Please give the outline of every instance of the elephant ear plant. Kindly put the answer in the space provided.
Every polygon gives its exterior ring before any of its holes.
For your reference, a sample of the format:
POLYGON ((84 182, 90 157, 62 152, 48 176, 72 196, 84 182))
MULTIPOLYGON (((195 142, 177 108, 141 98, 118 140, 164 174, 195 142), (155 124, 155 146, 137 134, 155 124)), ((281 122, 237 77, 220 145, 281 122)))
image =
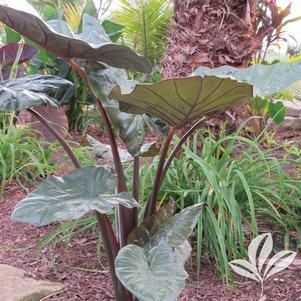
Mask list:
MULTIPOLYGON (((98 166, 82 167, 63 137, 40 115, 32 107, 42 104, 57 106, 57 102, 47 95, 53 90, 70 85, 70 83, 56 77, 39 75, 3 82, 0 87, 0 109, 18 111, 22 109, 28 109, 55 135, 69 156, 76 170, 62 177, 50 176, 22 201, 16 207, 12 216, 15 220, 42 226, 56 221, 79 218, 89 211, 94 211, 99 224, 116 294, 117 301, 173 301, 177 299, 185 285, 187 275, 184 265, 191 252, 188 239, 201 215, 203 204, 193 205, 174 215, 174 206, 172 202, 157 210, 157 199, 161 184, 168 169, 178 150, 199 125, 199 121, 191 127, 168 156, 168 150, 175 132, 204 115, 248 102, 254 94, 253 89, 254 81, 249 82, 248 77, 235 79, 233 74, 197 74, 187 78, 168 79, 155 84, 141 84, 126 80, 124 71, 115 68, 127 69, 147 73, 151 73, 151 67, 147 60, 125 46, 114 44, 109 40, 100 24, 94 19, 88 16, 83 17, 83 34, 74 34, 62 20, 52 20, 48 25, 35 16, 0 5, 0 21, 70 64, 73 69, 78 72, 93 94, 97 106, 104 121, 110 143, 110 149, 92 142, 102 155, 104 150, 113 162, 113 168, 98 166), (161 148, 153 190, 147 201, 142 222, 138 226, 137 215, 140 206, 138 202, 139 156, 150 156, 155 154, 159 145, 143 146, 144 129, 143 122, 145 114, 158 118, 169 125, 169 132, 161 148), (132 195, 129 194, 119 150, 116 141, 116 132, 125 143, 128 154, 134 162, 132 195), (116 232, 107 214, 116 208, 116 232)), ((290 69, 288 74, 280 73, 269 74, 271 84, 279 78, 285 79, 287 86, 301 77, 300 66, 293 64, 285 67, 290 69)), ((256 68, 243 71, 252 74, 256 73, 256 68)), ((257 78, 259 83, 264 79, 257 78)), ((279 87, 272 86, 275 91, 279 87)))

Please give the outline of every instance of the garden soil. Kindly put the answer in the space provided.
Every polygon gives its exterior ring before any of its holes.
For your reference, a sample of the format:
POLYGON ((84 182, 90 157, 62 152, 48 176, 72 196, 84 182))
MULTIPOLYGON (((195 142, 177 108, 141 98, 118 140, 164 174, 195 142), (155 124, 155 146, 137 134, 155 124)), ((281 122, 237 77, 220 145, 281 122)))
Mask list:
MULTIPOLYGON (((0 203, 0 263, 24 269, 30 276, 39 279, 62 282, 66 287, 64 291, 44 300, 51 301, 108 301, 115 300, 110 276, 107 270, 106 258, 102 253, 100 260, 97 256, 97 235, 91 231, 75 236, 67 243, 62 243, 54 247, 48 247, 39 252, 36 244, 41 238, 55 228, 58 224, 42 227, 33 226, 11 221, 10 217, 15 204, 26 195, 18 186, 12 184, 7 187, 5 199, 0 203)), ((267 281, 265 288, 265 298, 260 298, 260 285, 245 279, 236 279, 238 283, 235 287, 231 285, 224 285, 213 266, 207 263, 203 263, 199 279, 195 272, 195 262, 193 258, 187 264, 187 268, 190 273, 185 291, 179 297, 178 301, 194 301, 198 300, 209 301, 295 301, 301 301, 301 263, 300 259, 286 271, 267 281)))

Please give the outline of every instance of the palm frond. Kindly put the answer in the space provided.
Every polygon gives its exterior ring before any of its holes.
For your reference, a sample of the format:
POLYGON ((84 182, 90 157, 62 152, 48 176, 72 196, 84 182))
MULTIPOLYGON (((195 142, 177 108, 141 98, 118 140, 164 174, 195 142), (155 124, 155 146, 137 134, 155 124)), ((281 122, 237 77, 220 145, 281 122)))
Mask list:
POLYGON ((113 20, 122 25, 125 26, 123 36, 124 42, 140 54, 145 56, 154 64, 161 59, 164 53, 166 45, 166 41, 165 37, 170 23, 173 11, 171 0, 120 0, 121 8, 117 11, 113 12, 113 20))
POLYGON ((83 6, 77 3, 74 3, 68 2, 64 4, 63 3, 64 16, 66 20, 70 27, 73 31, 79 26, 81 19, 83 11, 83 6))

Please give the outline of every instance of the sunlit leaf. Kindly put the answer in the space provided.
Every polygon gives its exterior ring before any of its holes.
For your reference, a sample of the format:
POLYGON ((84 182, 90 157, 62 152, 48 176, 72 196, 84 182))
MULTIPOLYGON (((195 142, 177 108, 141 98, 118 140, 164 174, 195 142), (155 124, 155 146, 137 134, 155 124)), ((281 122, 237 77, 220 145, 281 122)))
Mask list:
POLYGON ((195 119, 207 114, 246 103, 250 100, 253 94, 253 90, 251 86, 245 83, 240 83, 231 79, 225 79, 214 76, 205 76, 203 77, 198 76, 194 77, 173 79, 164 80, 154 84, 137 84, 131 93, 124 93, 121 86, 116 86, 109 95, 109 98, 118 100, 121 104, 120 109, 126 112, 137 114, 141 114, 145 113, 157 117, 171 125, 175 125, 179 128, 195 119))
POLYGON ((236 68, 228 66, 223 66, 215 69, 211 69, 206 67, 200 67, 191 75, 196 76, 203 76, 207 75, 214 76, 220 76, 226 78, 232 78, 242 82, 244 82, 254 86, 254 96, 267 96, 277 92, 283 91, 287 89, 295 82, 301 79, 301 60, 294 63, 280 63, 271 65, 267 65, 257 64, 245 69, 236 68))

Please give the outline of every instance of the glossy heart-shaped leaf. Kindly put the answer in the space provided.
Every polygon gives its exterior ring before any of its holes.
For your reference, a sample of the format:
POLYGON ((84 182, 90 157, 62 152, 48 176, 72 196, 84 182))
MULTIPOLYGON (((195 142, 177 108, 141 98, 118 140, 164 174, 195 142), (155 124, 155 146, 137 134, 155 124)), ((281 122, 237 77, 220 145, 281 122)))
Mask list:
POLYGON ((246 103, 250 100, 253 94, 252 88, 249 84, 241 83, 231 79, 225 79, 214 76, 195 77, 172 79, 164 80, 154 84, 137 84, 131 93, 124 93, 120 85, 116 86, 109 95, 109 98, 118 100, 121 104, 120 108, 123 111, 135 114, 141 114, 145 113, 157 117, 171 125, 180 127, 203 115, 215 112, 246 103))
POLYGON ((286 90, 291 86, 297 81, 301 79, 301 61, 293 63, 279 63, 271 65, 267 65, 257 64, 245 69, 242 69, 229 66, 223 66, 215 69, 211 69, 206 67, 201 67, 196 70, 191 76, 218 76, 226 78, 232 78, 242 82, 244 82, 254 86, 254 94, 260 96, 267 96, 272 94, 278 92, 286 90))
POLYGON ((175 248, 183 244, 190 236, 197 223, 200 216, 203 210, 204 204, 197 204, 186 208, 179 213, 175 215, 170 219, 166 219, 160 226, 156 232, 152 235, 148 241, 144 246, 145 249, 148 250, 157 245, 163 240, 167 242, 171 247, 175 248))
POLYGON ((31 193, 23 200, 17 204, 11 217, 15 220, 37 225, 42 226, 57 221, 72 219, 76 219, 93 210, 97 211, 104 214, 110 212, 117 205, 122 205, 129 208, 138 207, 140 206, 128 193, 114 194, 116 186, 116 177, 111 171, 99 166, 90 166, 81 168, 63 177, 52 176, 43 182, 31 193))
POLYGON ((175 301, 178 297, 184 288, 187 275, 183 265, 178 260, 177 256, 169 245, 164 242, 147 252, 142 248, 136 245, 128 245, 119 251, 118 255, 115 261, 115 268, 117 276, 123 285, 141 301, 175 301))
POLYGON ((38 17, 26 12, 17 10, 0 4, 0 21, 4 23, 13 29, 32 41, 57 55, 69 58, 79 58, 92 61, 100 61, 114 67, 128 69, 145 73, 150 73, 152 69, 150 64, 145 58, 138 55, 132 50, 126 46, 112 43, 106 34, 99 22, 94 18, 86 14, 83 17, 83 31, 79 34, 73 34, 67 24, 61 20, 52 20, 46 23, 38 17))
POLYGON ((57 108, 58 106, 57 102, 45 94, 46 93, 62 88, 71 87, 72 83, 64 79, 55 76, 45 75, 33 75, 31 76, 23 77, 12 80, 8 80, 0 83, 0 111, 18 111, 32 107, 40 105, 47 104, 57 108))
POLYGON ((171 201, 164 207, 157 211, 154 215, 144 219, 140 225, 131 231, 127 239, 127 244, 134 244, 142 247, 146 245, 160 228, 164 224, 172 219, 173 214, 174 210, 174 203, 171 201))
POLYGON ((175 248, 183 244, 190 236, 203 210, 204 204, 197 204, 186 208, 176 215, 172 216, 172 202, 166 207, 161 209, 155 214, 144 221, 129 234, 128 239, 128 243, 135 244, 149 250, 160 243, 162 240, 167 242, 171 247, 175 248))

